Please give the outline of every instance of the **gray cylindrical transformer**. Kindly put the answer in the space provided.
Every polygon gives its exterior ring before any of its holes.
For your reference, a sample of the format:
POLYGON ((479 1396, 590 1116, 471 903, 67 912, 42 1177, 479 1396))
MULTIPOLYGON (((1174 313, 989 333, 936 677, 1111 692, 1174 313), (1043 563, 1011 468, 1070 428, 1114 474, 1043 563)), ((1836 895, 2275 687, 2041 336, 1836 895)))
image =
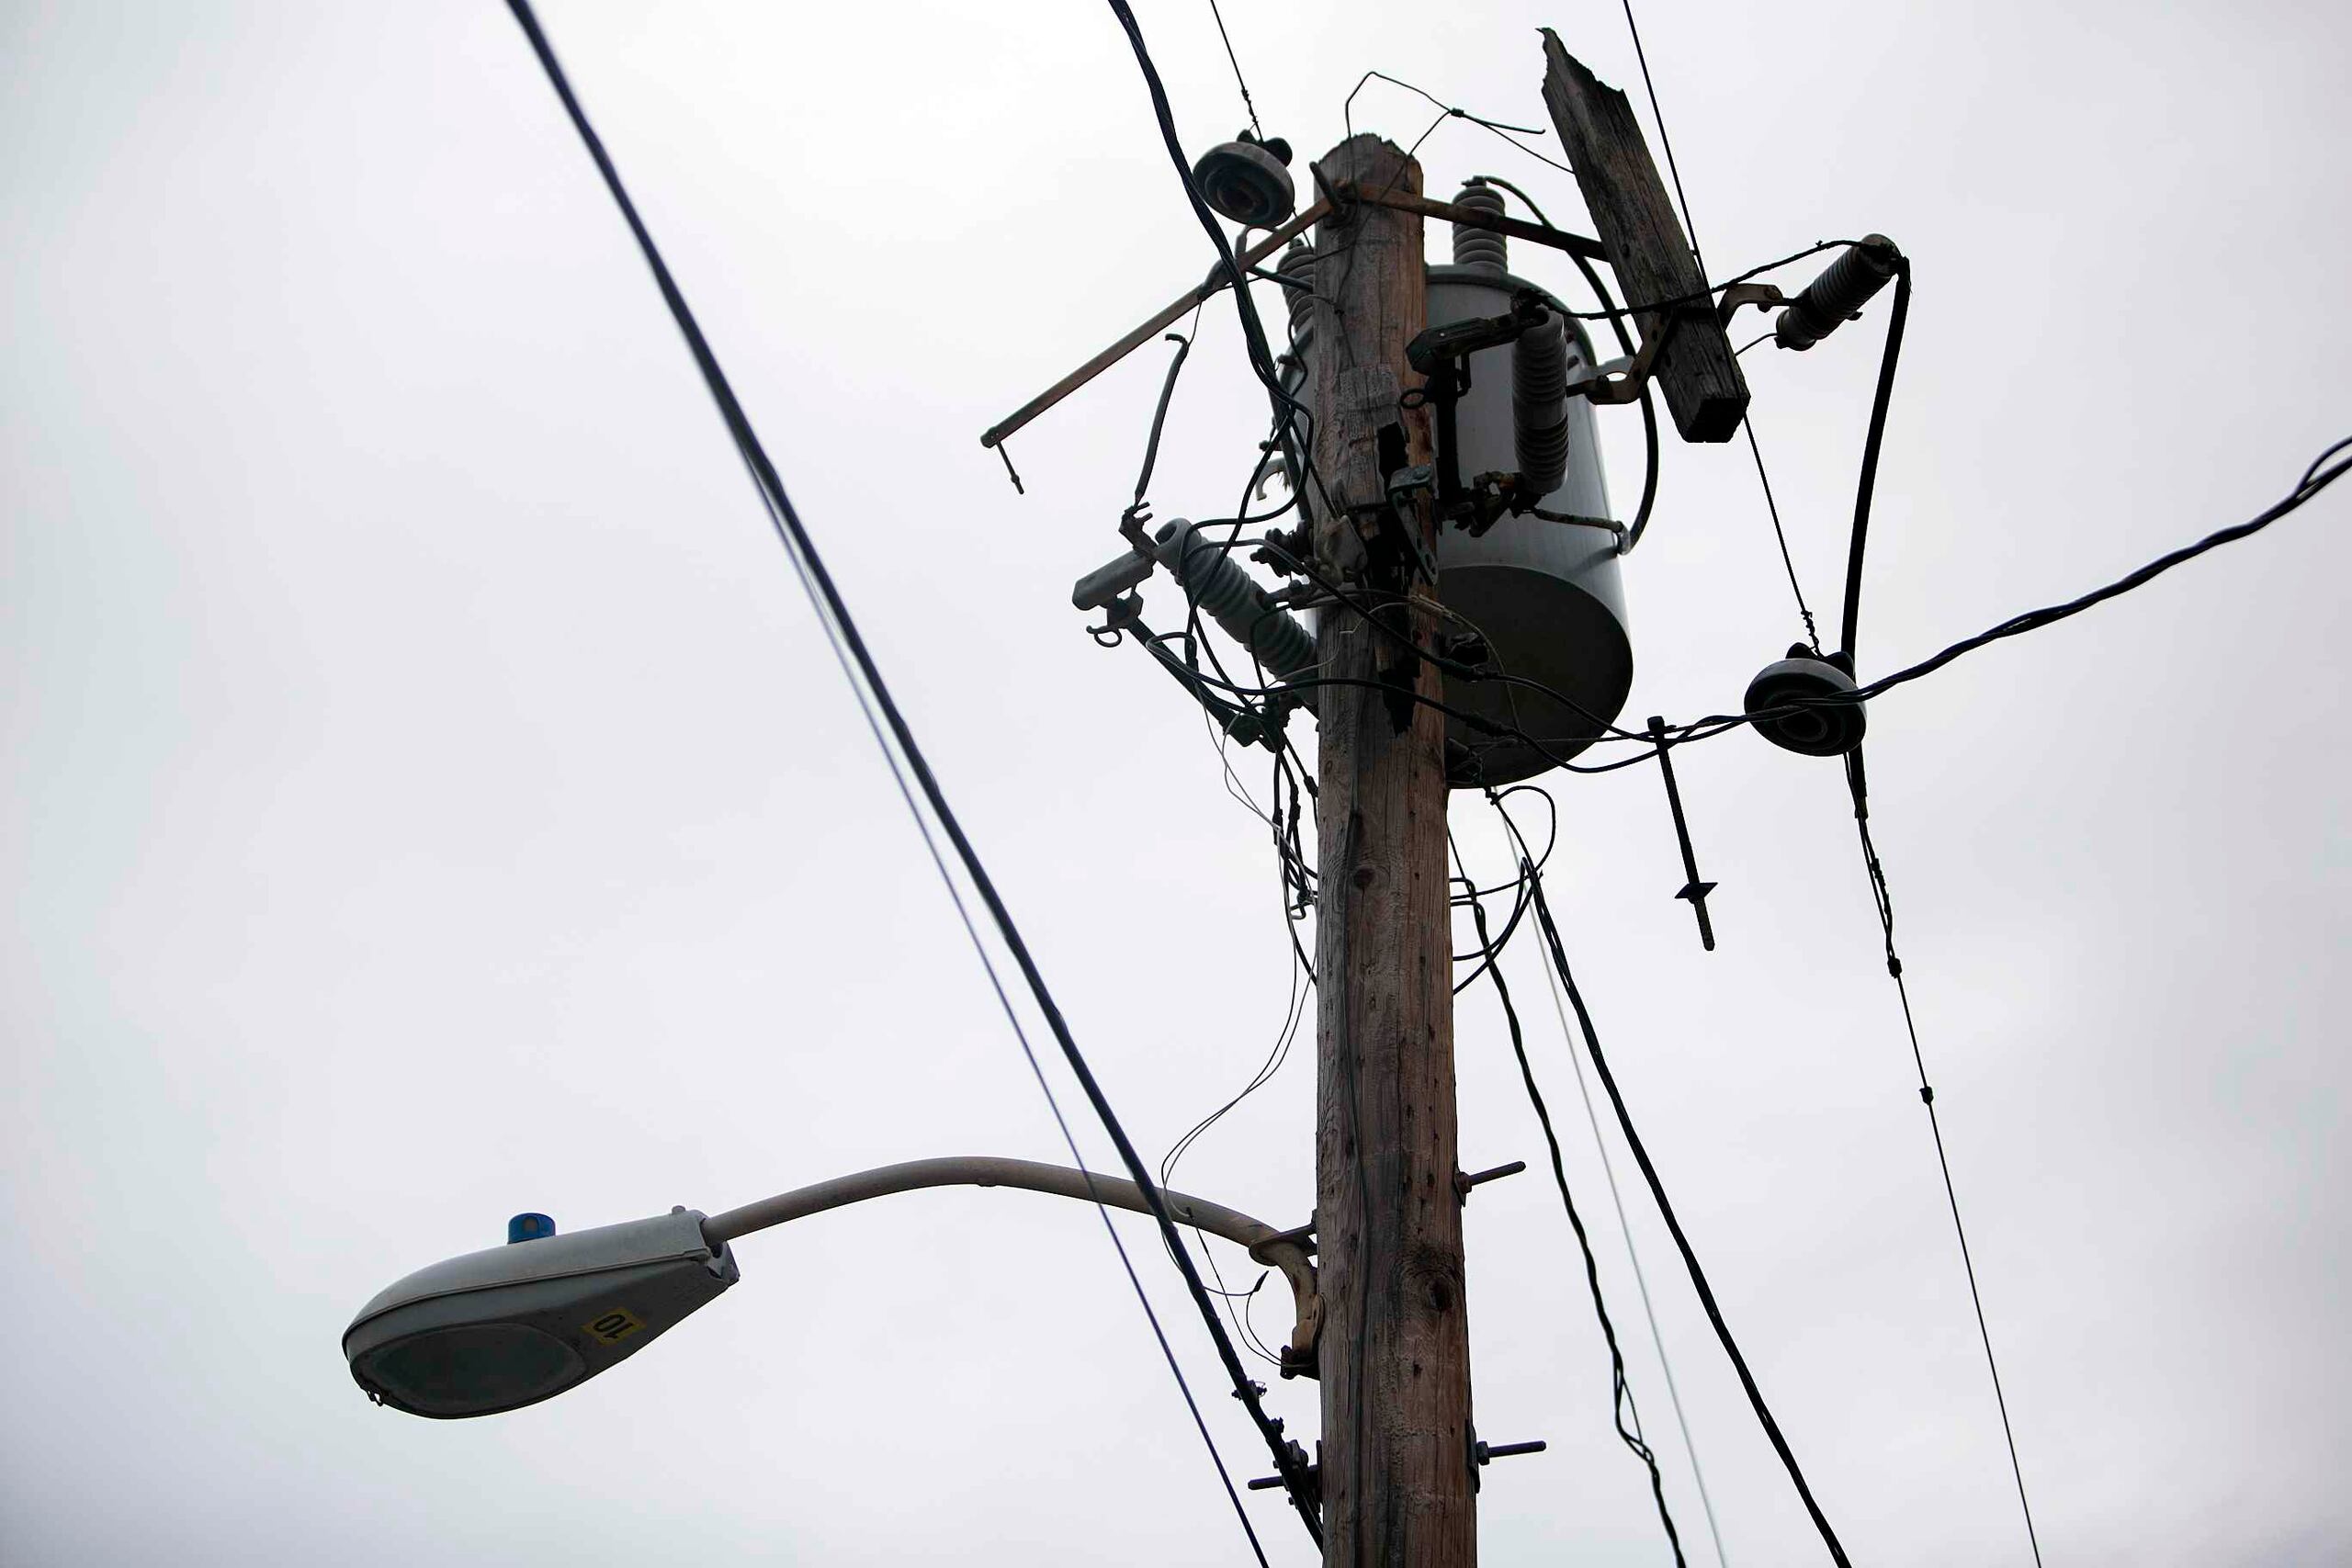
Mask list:
MULTIPOLYGON (((1631 687, 1633 662, 1620 575, 1617 533, 1611 528, 1505 514, 1479 537, 1448 525, 1436 542, 1440 596, 1453 629, 1479 631, 1492 654, 1490 668, 1548 687, 1558 698, 1521 684, 1447 675, 1443 698, 1450 706, 1520 730, 1542 744, 1485 729, 1459 716, 1449 717, 1450 781, 1457 787, 1506 784, 1533 776, 1584 750, 1621 712, 1631 687)), ((1465 483, 1484 471, 1520 471, 1514 410, 1514 345, 1501 345, 1471 355, 1472 388, 1456 410, 1458 470, 1465 483)), ((1599 519, 1611 516, 1591 405, 1579 397, 1565 402, 1563 475, 1536 502, 1544 511, 1599 519)), ((1515 291, 1534 287, 1511 275, 1477 267, 1434 265, 1428 269, 1428 321, 1431 326, 1509 312, 1515 291)), ((1565 330, 1566 379, 1588 376, 1594 362, 1590 340, 1558 300, 1538 289, 1565 330)), ((1312 372, 1304 364, 1292 371, 1295 388, 1303 391, 1312 372)), ((1312 360, 1311 335, 1299 344, 1302 359, 1312 360)))

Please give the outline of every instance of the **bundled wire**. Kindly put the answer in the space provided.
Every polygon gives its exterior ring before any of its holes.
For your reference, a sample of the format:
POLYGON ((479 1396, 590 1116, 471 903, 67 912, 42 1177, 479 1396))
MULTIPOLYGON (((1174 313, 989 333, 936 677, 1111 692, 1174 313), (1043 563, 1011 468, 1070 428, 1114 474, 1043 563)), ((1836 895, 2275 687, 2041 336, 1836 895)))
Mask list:
MULTIPOLYGON (((1309 1534, 1320 1542, 1320 1527, 1305 1482, 1303 1461, 1262 1407, 1260 1387, 1249 1378, 1160 1193, 1101 1089, 1001 897, 944 795, 764 449, 560 64, 528 0, 509 0, 511 9, 627 222, 738 448, 775 532, 809 596, 977 951, 1078 1167, 1086 1169, 1077 1144, 914 796, 919 790, 1020 970, 1034 1000, 1159 1228, 1240 1399, 1263 1436, 1309 1534)), ((1266 1557, 1164 1332, 1102 1203, 1099 1213, 1259 1562, 1266 1557)))

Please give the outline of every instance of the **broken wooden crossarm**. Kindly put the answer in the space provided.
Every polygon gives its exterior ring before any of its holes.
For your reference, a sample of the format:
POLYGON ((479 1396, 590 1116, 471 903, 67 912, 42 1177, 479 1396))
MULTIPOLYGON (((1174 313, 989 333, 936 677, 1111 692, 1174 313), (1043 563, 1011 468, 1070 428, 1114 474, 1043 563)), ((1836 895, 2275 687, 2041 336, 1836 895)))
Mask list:
MULTIPOLYGON (((994 447, 1155 336, 1227 285, 1223 276, 1216 276, 1190 290, 981 434, 983 447, 994 447)), ((1313 225, 1330 211, 1329 201, 1319 200, 1237 255, 1244 268, 1255 265, 1313 225)))
MULTIPOLYGON (((1356 201, 1490 231, 1590 259, 1609 259, 1599 240, 1453 204, 1433 200, 1405 190, 1342 182, 1329 188, 1343 202, 1356 201)), ((1224 278, 1215 276, 1172 302, 981 434, 983 447, 994 447, 1142 345, 1227 285, 1224 278)), ((1327 195, 1237 255, 1245 269, 1264 259, 1332 212, 1332 196, 1327 195)))

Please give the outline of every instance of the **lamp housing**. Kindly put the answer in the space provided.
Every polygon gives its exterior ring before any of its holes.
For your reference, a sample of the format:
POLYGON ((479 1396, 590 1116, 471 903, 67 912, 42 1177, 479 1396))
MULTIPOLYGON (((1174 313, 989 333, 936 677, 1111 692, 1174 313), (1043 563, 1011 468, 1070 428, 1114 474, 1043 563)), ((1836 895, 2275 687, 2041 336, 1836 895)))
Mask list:
POLYGON ((548 1399, 621 1362, 741 1279, 730 1247, 704 1238, 702 1213, 680 1209, 658 1217, 526 1240, 445 1260, 413 1273, 382 1291, 362 1309, 343 1336, 343 1348, 355 1382, 375 1401, 414 1415, 447 1419, 497 1414, 548 1399))

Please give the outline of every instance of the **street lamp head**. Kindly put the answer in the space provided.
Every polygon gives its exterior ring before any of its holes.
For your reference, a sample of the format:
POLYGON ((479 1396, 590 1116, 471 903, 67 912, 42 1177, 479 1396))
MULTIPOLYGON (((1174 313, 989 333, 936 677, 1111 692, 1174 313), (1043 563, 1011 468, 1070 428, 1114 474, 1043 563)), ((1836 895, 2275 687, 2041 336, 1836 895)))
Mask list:
POLYGON ((701 1213, 679 1209, 666 1215, 559 1235, 543 1215, 518 1216, 509 1235, 527 1238, 437 1263, 401 1279, 371 1300, 345 1332, 343 1348, 355 1380, 377 1402, 423 1416, 454 1418, 500 1413, 550 1398, 627 1358, 741 1278, 730 1247, 706 1240, 701 1213))

